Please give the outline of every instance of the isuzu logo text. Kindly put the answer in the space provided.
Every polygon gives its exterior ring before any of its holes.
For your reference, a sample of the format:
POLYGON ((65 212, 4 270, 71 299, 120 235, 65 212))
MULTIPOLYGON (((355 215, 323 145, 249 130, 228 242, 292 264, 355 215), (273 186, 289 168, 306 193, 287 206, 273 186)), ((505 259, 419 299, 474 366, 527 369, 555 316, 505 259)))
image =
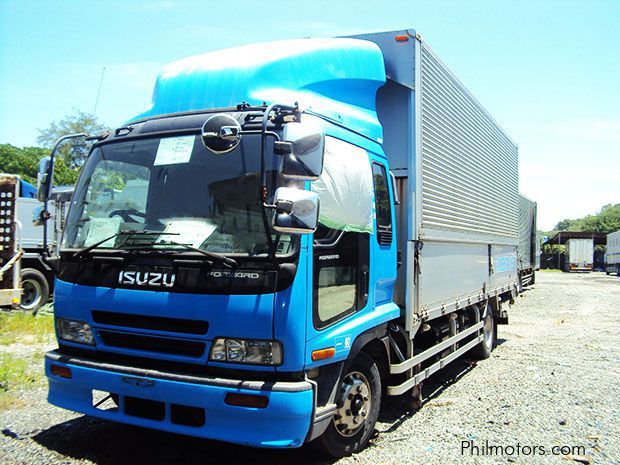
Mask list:
POLYGON ((118 283, 124 285, 148 286, 151 287, 165 287, 169 288, 173 287, 175 280, 175 273, 159 272, 124 271, 119 271, 118 283))

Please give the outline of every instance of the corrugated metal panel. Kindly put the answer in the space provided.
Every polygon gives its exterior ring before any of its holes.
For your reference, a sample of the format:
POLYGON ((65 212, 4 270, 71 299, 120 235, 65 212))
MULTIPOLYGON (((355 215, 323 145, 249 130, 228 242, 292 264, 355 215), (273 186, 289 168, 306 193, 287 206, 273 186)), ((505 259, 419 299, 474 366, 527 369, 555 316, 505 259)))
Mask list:
POLYGON ((500 241, 504 239, 515 242, 518 234, 518 160, 517 147, 473 97, 428 48, 423 42, 421 47, 421 85, 416 88, 421 93, 422 161, 422 215, 419 235, 436 237, 443 232, 449 232, 451 237, 471 238, 475 240, 493 238, 500 241))
POLYGON ((536 213, 536 203, 531 201, 523 196, 519 194, 519 243, 517 249, 517 265, 519 269, 534 268, 536 258, 534 244, 531 242, 536 240, 536 233, 535 229, 536 225, 535 217, 536 213))

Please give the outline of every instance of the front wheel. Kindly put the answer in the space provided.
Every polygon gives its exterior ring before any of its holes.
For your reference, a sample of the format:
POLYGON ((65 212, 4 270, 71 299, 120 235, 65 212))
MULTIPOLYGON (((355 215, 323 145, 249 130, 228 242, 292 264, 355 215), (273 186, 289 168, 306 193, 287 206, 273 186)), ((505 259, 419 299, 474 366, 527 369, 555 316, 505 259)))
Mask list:
POLYGON ((324 433, 312 443, 323 454, 336 458, 347 456, 362 450, 368 442, 373 432, 380 411, 381 395, 381 381, 379 371, 376 364, 372 358, 364 352, 360 353, 345 370, 341 383, 340 390, 337 396, 337 409, 332 421, 324 433))

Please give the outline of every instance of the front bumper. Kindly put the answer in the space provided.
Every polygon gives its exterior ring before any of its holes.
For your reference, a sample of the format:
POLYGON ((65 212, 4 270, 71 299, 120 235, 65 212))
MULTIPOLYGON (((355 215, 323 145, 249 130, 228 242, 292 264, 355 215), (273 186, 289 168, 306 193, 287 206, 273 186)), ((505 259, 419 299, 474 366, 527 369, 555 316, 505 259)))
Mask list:
POLYGON ((140 369, 116 365, 63 355, 55 351, 46 353, 45 368, 49 383, 48 401, 57 406, 103 419, 182 434, 258 447, 284 448, 301 446, 308 435, 314 416, 314 386, 308 381, 285 382, 244 381, 211 377, 194 376, 140 369), (165 413, 162 421, 128 414, 125 410, 125 399, 127 395, 131 398, 144 399, 163 403, 165 413), (189 426, 172 423, 170 407, 174 404, 204 409, 204 424, 200 426, 189 426), (226 404, 224 400, 227 393, 251 394, 268 396, 267 408, 240 407, 226 404), (93 390, 118 394, 119 409, 101 410, 93 406, 93 390), (71 369, 71 379, 60 377, 51 373, 51 364, 71 369))

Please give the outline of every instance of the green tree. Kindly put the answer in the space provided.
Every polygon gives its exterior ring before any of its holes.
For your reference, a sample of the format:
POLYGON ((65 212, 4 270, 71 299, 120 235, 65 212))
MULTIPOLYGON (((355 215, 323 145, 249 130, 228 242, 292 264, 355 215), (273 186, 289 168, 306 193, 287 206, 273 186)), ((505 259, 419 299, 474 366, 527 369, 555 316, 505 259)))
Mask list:
POLYGON ((557 223, 553 230, 545 234, 551 236, 555 235, 558 231, 593 232, 609 233, 620 230, 620 204, 609 204, 602 207, 600 211, 594 215, 588 215, 579 219, 566 219, 557 223))
MULTIPOLYGON (((20 148, 7 144, 0 144, 0 172, 19 175, 24 180, 33 184, 36 184, 39 161, 41 158, 49 155, 49 150, 37 147, 28 147, 20 148)), ((54 185, 72 185, 76 183, 79 171, 71 168, 61 159, 57 159, 54 174, 54 185)))
POLYGON ((566 231, 570 228, 572 220, 568 219, 566 219, 557 223, 557 224, 554 229, 554 230, 561 231, 566 231))
MULTIPOLYGON (((52 122, 49 127, 43 130, 39 130, 40 135, 38 136, 37 141, 42 146, 51 150, 58 139, 62 136, 74 133, 85 133, 91 135, 97 135, 105 132, 109 129, 98 120, 94 115, 76 110, 72 113, 59 121, 52 122)), ((88 154, 91 144, 82 139, 77 139, 72 141, 68 141, 63 144, 59 150, 59 156, 70 168, 77 168, 81 167, 88 154)))

